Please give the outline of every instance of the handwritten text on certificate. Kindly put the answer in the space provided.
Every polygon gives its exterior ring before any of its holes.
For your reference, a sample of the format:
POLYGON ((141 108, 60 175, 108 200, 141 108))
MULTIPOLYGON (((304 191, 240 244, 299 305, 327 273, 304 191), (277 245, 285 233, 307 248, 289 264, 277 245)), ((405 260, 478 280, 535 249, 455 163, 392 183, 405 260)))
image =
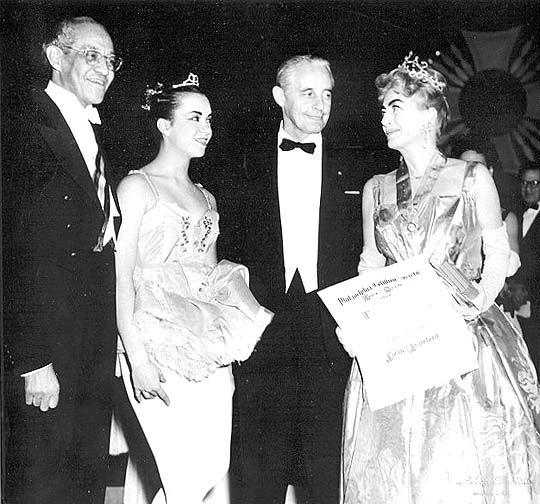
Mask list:
POLYGON ((319 291, 319 295, 340 327, 349 334, 356 334, 355 351, 365 385, 370 408, 376 410, 397 402, 411 395, 445 383, 478 367, 472 336, 461 315, 453 308, 453 300, 446 288, 426 259, 422 257, 415 257, 387 267, 371 271, 319 291))

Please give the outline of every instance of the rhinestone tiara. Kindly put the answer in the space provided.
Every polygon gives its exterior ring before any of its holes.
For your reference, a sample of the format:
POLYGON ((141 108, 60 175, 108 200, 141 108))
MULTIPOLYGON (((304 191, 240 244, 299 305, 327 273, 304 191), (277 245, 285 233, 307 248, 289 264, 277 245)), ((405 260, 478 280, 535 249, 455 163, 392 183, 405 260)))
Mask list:
MULTIPOLYGON (((142 110, 150 111, 151 106, 150 101, 151 97, 157 95, 162 94, 166 87, 161 82, 157 82, 154 87, 147 86, 144 95, 144 102, 141 106, 142 110)), ((197 75, 190 72, 187 78, 183 82, 166 86, 174 89, 189 86, 199 87, 199 79, 197 75)))
POLYGON ((194 86, 199 87, 199 79, 197 75, 193 73, 190 72, 187 79, 186 79, 181 83, 170 85, 174 89, 181 87, 188 86, 194 86))
POLYGON ((421 81, 434 87, 440 92, 444 92, 446 84, 427 71, 427 68, 430 68, 428 62, 419 60, 418 56, 413 56, 413 51, 410 51, 409 55, 405 57, 403 62, 397 67, 400 70, 407 73, 410 77, 421 80, 421 81))

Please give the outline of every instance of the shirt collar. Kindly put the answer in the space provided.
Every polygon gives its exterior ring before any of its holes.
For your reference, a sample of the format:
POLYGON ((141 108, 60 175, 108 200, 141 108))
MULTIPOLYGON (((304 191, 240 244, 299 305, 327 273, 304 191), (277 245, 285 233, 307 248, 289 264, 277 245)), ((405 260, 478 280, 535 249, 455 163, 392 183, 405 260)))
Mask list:
POLYGON ((88 105, 87 107, 83 107, 77 97, 71 92, 50 80, 45 90, 45 91, 60 109, 63 115, 68 114, 72 116, 82 116, 89 120, 92 124, 101 124, 101 120, 97 108, 92 105, 88 105))

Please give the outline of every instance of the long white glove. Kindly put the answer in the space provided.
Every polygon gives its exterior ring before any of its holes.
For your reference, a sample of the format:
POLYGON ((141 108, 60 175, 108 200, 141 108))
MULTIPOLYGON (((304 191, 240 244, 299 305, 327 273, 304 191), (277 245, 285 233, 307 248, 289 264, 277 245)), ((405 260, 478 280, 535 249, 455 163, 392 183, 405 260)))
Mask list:
POLYGON ((509 252, 509 258, 508 269, 506 275, 508 277, 510 277, 514 275, 520 267, 521 266, 520 257, 515 251, 511 250, 509 252))
POLYGON ((369 247, 364 246, 360 257, 360 261, 358 267, 358 273, 362 274, 363 272, 384 267, 386 264, 386 260, 384 256, 377 250, 369 247))
MULTIPOLYGON (((508 269, 506 275, 507 278, 513 276, 517 271, 521 265, 519 254, 510 248, 509 254, 509 258, 508 269)), ((511 248, 510 234, 508 232, 508 225, 507 220, 503 220, 503 225, 511 248)), ((514 226, 512 224, 512 229, 514 226)), ((516 223, 517 226, 517 220, 516 223)), ((517 229, 516 232, 517 234, 517 229)))
POLYGON ((474 301, 481 313, 492 305, 503 287, 507 274, 510 255, 510 249, 507 234, 504 226, 500 226, 499 228, 482 231, 482 246, 485 258, 480 281, 478 285, 480 294, 474 301))

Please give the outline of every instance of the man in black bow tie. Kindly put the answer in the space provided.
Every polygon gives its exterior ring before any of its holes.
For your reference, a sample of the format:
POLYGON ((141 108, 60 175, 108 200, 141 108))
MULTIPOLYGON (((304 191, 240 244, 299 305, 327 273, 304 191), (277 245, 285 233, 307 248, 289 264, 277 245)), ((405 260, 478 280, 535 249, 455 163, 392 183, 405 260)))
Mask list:
MULTIPOLYGON (((249 267, 253 292, 261 302, 276 314, 250 359, 235 368, 236 386, 231 471, 234 486, 239 493, 233 501, 245 504, 284 503, 288 485, 293 485, 313 503, 333 504, 339 501, 339 480, 342 403, 351 361, 336 339, 333 321, 315 291, 355 275, 361 246, 360 187, 346 195, 340 184, 340 176, 353 164, 353 160, 344 161, 342 153, 329 149, 321 133, 330 117, 334 80, 328 61, 313 56, 294 56, 279 67, 272 97, 282 110, 282 121, 277 134, 268 135, 268 145, 257 145, 247 155, 246 165, 250 182, 248 194, 242 199, 243 213, 246 217, 240 260, 249 267)), ((354 162, 355 170, 362 169, 354 162)))
POLYGON ((536 162, 527 162, 519 171, 521 186, 522 207, 518 213, 518 220, 520 228, 519 239, 521 267, 510 281, 523 284, 528 292, 530 304, 530 311, 528 305, 522 307, 518 313, 518 318, 533 361, 538 371, 540 371, 540 221, 538 205, 540 198, 540 164, 536 162))
POLYGON ((300 142, 296 142, 287 138, 284 138, 281 143, 279 147, 284 151, 290 151, 296 148, 299 148, 305 152, 311 154, 314 152, 316 145, 314 142, 308 142, 304 143, 300 142))

